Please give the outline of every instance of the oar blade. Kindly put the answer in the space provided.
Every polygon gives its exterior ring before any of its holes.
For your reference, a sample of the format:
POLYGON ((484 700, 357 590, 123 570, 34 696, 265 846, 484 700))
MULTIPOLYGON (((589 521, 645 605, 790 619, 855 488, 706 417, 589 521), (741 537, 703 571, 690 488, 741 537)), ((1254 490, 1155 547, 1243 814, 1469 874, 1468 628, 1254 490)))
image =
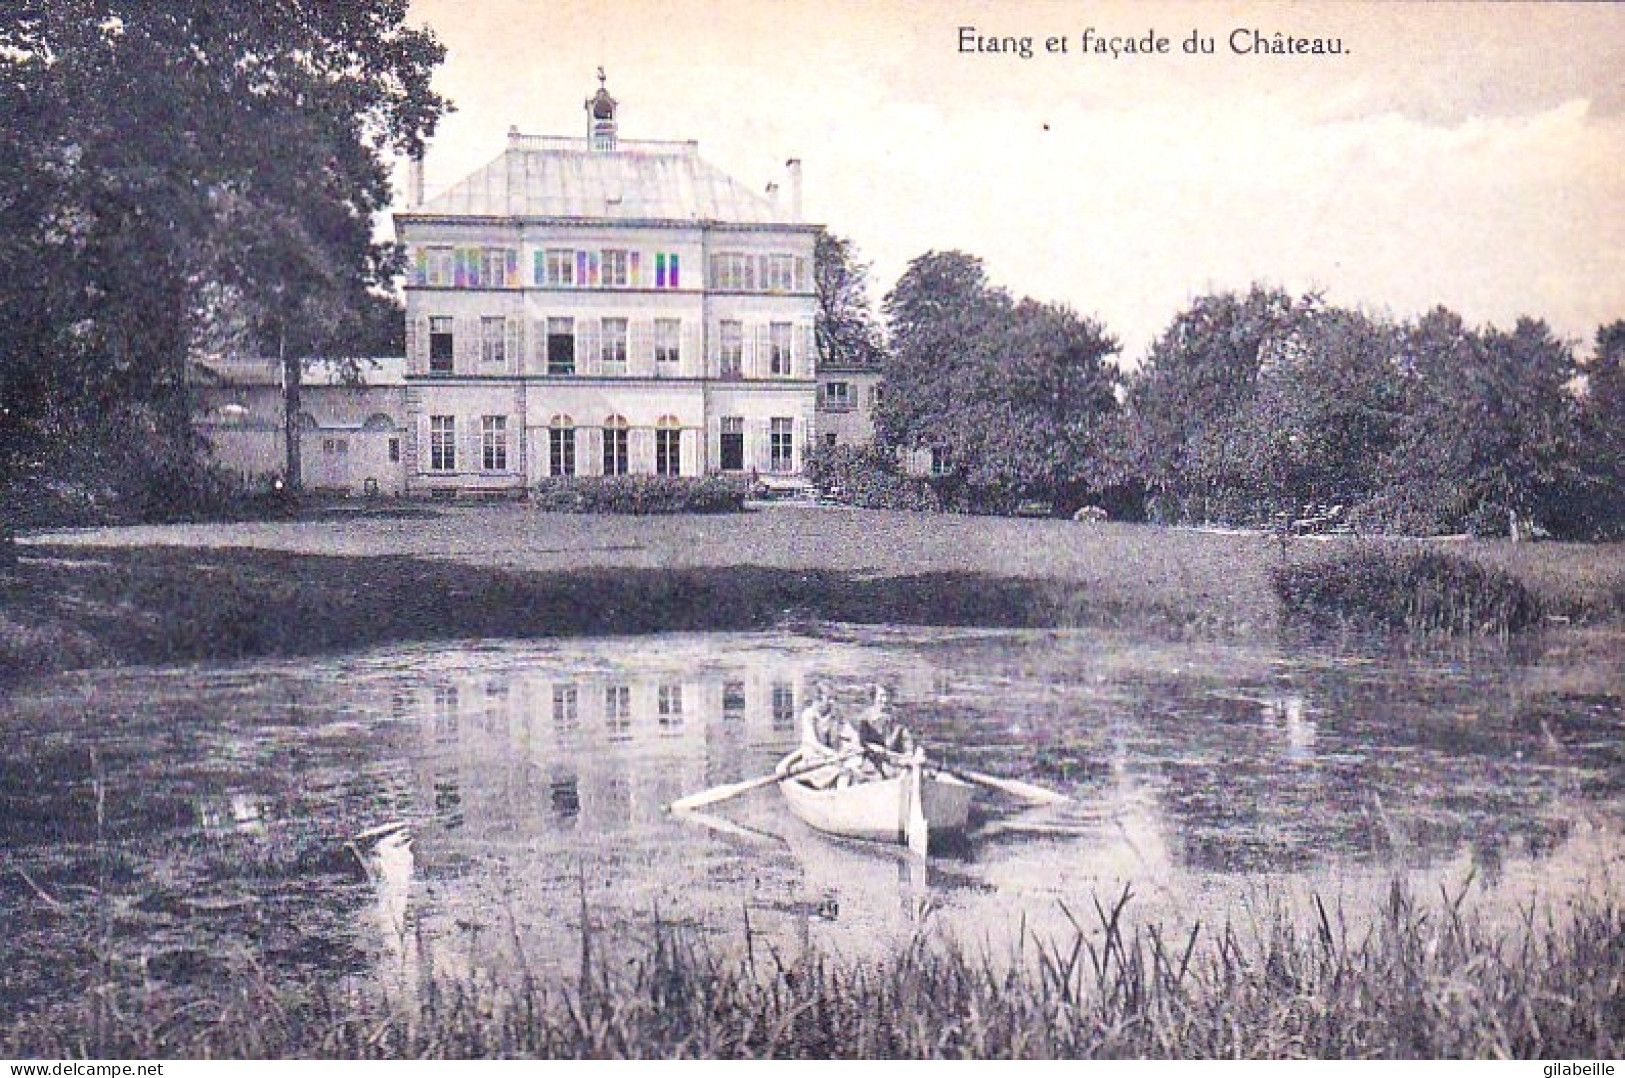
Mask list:
POLYGON ((923 811, 923 768, 917 764, 910 771, 910 779, 909 808, 906 832, 907 842, 912 853, 922 858, 928 856, 929 844, 929 823, 923 811))
POLYGON ((1020 780, 1006 779, 964 769, 956 769, 956 773, 969 781, 1005 792, 1013 796, 1027 800, 1037 804, 1057 804, 1072 800, 1068 796, 1020 780))

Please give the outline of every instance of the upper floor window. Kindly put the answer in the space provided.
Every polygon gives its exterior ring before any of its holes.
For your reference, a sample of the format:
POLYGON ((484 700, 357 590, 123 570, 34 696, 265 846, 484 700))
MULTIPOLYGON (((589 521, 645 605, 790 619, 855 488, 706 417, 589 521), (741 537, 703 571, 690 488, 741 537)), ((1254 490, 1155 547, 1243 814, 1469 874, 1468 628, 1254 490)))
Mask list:
POLYGON ((784 292, 793 291, 795 283, 795 259, 789 254, 774 254, 762 257, 761 286, 763 290, 784 292))
POLYGON ((710 287, 717 291, 744 291, 753 287, 753 275, 747 276, 747 269, 751 267, 753 261, 743 254, 735 253, 717 253, 712 256, 710 287))
POLYGON ((720 376, 724 378, 740 378, 743 372, 743 326, 741 322, 724 320, 720 324, 720 376))
POLYGON ((838 410, 850 408, 852 403, 850 383, 838 381, 826 383, 822 386, 825 407, 838 410))
POLYGON ((549 249, 536 253, 536 284, 540 286, 561 287, 569 287, 575 284, 576 252, 572 249, 549 249))
POLYGON ((604 318, 601 323, 600 362, 607 367, 622 367, 627 361, 628 320, 624 318, 604 318))
POLYGON ((484 364, 503 364, 507 363, 506 344, 506 320, 501 317, 481 317, 481 359, 484 364))
POLYGON ((418 249, 414 269, 414 283, 434 287, 504 288, 518 284, 518 250, 506 247, 469 247, 429 246, 418 249))
POLYGON ((454 336, 454 320, 448 316, 430 317, 430 336, 429 369, 430 373, 451 373, 454 368, 455 341, 454 336))
POLYGON ((792 326, 788 323, 771 323, 769 329, 770 371, 773 376, 789 376, 792 372, 792 326))
POLYGON ((423 283, 430 286, 449 287, 455 285, 454 253, 452 247, 430 247, 425 250, 423 283))
POLYGON ((573 319, 566 317, 549 317, 547 321, 546 352, 547 373, 551 375, 573 375, 575 371, 575 340, 573 319))
POLYGON ((632 280, 631 271, 632 253, 625 250, 604 249, 601 254, 601 278, 603 287, 620 288, 628 287, 632 280))
POLYGON ((762 254, 734 252, 717 252, 712 255, 710 287, 717 291, 750 291, 789 292, 805 286, 805 260, 789 254, 777 253, 762 254))
POLYGON ((680 361, 680 342, 681 322, 677 319, 655 319, 654 324, 654 358, 658 369, 675 367, 680 361))

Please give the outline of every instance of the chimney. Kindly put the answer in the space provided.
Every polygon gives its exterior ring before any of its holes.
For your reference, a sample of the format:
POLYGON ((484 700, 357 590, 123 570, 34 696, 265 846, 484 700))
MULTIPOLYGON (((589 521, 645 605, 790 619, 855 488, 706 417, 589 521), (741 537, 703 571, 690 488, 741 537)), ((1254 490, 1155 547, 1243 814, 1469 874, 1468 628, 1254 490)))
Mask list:
POLYGON ((507 133, 507 138, 510 148, 516 146, 522 138, 520 130, 516 124, 511 124, 507 133))
POLYGON ((800 222, 802 218, 802 164, 799 158, 791 158, 786 162, 789 206, 789 220, 793 222, 800 222))
POLYGON ((779 194, 779 183, 770 181, 766 186, 766 194, 776 215, 780 209, 779 194))
POLYGON ((421 207, 424 201, 424 150, 420 150, 409 159, 408 168, 407 199, 408 209, 417 209, 421 207))

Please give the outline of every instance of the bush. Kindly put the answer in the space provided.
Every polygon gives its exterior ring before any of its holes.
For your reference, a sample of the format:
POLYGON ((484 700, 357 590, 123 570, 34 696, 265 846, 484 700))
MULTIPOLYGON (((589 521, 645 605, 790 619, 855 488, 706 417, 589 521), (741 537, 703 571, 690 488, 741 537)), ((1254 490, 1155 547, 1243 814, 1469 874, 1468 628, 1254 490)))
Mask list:
POLYGON ((756 493, 756 485, 751 479, 711 475, 702 478, 640 475, 601 477, 552 477, 541 480, 532 491, 532 500, 542 511, 580 513, 663 514, 742 512, 746 499, 756 493))
POLYGON ((1401 550, 1368 546, 1331 559, 1280 566, 1272 571, 1273 583, 1287 616, 1318 623, 1346 624, 1359 628, 1467 635, 1493 635, 1519 631, 1537 623, 1541 615, 1537 598, 1509 572, 1460 555, 1432 550, 1401 550))
POLYGON ((809 481, 825 495, 843 503, 866 508, 923 511, 942 511, 945 507, 943 498, 928 479, 903 473, 894 454, 874 446, 836 446, 818 446, 807 454, 804 466, 809 481))

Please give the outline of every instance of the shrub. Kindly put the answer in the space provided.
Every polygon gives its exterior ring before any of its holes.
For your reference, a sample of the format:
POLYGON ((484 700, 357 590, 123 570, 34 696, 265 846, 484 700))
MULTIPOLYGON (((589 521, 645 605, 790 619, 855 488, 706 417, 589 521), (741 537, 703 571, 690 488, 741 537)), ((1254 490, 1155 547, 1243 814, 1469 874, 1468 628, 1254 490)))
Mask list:
POLYGON ((1360 628, 1467 635, 1492 635, 1520 631, 1538 622, 1541 613, 1537 599, 1519 580, 1506 571, 1457 554, 1433 550, 1398 550, 1384 546, 1360 547, 1330 559, 1279 566, 1272 571, 1273 583, 1287 616, 1310 622, 1344 624, 1360 628))
POLYGON ((823 494, 844 503, 866 508, 925 511, 940 511, 946 507, 939 492, 927 478, 905 474, 893 453, 875 446, 818 446, 808 453, 804 466, 807 477, 823 494))
POLYGON ((537 507, 545 511, 579 513, 664 514, 742 512, 746 499, 756 492, 756 484, 747 478, 710 475, 702 478, 640 475, 601 477, 552 477, 540 480, 531 493, 537 507))

